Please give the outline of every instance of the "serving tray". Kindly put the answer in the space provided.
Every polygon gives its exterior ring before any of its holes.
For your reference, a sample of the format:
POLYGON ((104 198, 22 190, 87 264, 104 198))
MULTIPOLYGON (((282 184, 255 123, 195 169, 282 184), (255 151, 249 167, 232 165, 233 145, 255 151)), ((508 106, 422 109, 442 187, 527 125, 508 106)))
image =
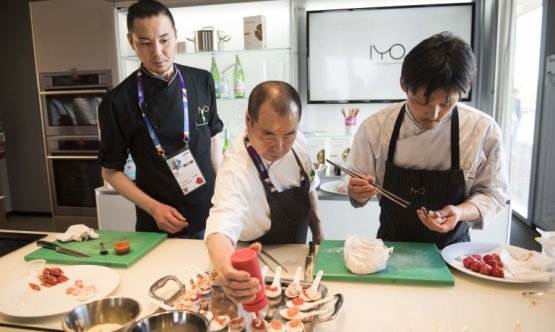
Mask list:
MULTIPOLYGON (((253 318, 253 314, 244 311, 242 306, 236 304, 227 297, 219 284, 214 283, 211 292, 204 294, 199 294, 200 298, 198 302, 198 310, 210 310, 215 316, 222 315, 226 315, 232 318, 239 316, 245 317, 245 327, 242 331, 250 332, 253 318)), ((172 274, 161 278, 152 285, 149 290, 149 294, 156 302, 160 304, 160 311, 168 310, 171 306, 173 311, 173 305, 179 303, 186 295, 188 286, 172 274), (168 293, 168 288, 175 289, 177 285, 177 291, 168 293), (175 285, 165 285, 169 282, 175 285), (159 293, 166 293, 165 297, 159 293)), ((281 295, 275 298, 268 298, 268 306, 259 313, 260 317, 269 323, 272 319, 280 320, 284 324, 288 321, 279 314, 280 309, 286 308, 285 301, 292 300, 283 294, 285 290, 292 281, 288 279, 282 279, 281 284, 282 290, 281 295)), ((329 306, 333 305, 333 309, 330 309, 331 314, 324 317, 319 315, 310 317, 303 320, 304 326, 303 332, 313 332, 315 328, 319 323, 331 320, 335 318, 341 309, 343 302, 343 294, 335 294, 329 306)), ((323 299, 329 294, 326 286, 320 283, 318 287, 318 291, 323 299)), ((301 282, 303 288, 311 287, 311 283, 305 282, 301 282)), ((270 285, 273 281, 267 277, 265 280, 266 285, 270 285)), ((322 309, 323 305, 314 308, 307 312, 318 310, 322 309)), ((228 331, 227 326, 221 331, 228 331)), ((189 284, 194 283, 190 279, 189 284)))

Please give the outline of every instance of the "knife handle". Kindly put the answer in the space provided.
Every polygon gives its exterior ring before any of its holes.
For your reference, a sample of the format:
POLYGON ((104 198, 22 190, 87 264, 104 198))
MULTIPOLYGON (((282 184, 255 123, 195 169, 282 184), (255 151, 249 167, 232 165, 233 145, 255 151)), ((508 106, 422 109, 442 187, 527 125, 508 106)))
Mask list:
POLYGON ((39 240, 36 242, 38 246, 46 247, 47 248, 54 249, 56 248, 56 244, 53 243, 48 241, 43 240, 39 240))
POLYGON ((309 244, 309 255, 313 255, 315 251, 315 245, 314 241, 310 241, 309 244))

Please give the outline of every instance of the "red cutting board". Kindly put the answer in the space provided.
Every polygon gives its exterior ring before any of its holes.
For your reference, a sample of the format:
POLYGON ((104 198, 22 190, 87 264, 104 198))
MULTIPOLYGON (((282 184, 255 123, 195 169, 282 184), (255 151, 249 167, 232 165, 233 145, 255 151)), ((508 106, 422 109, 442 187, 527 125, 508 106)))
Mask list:
POLYGON ((167 233, 145 232, 133 232, 113 231, 100 230, 96 231, 100 236, 99 239, 90 240, 79 242, 74 241, 68 242, 54 241, 66 248, 78 251, 88 255, 91 257, 77 257, 57 252, 51 249, 43 248, 42 247, 24 257, 26 261, 37 259, 44 259, 49 263, 74 264, 87 264, 117 267, 129 267, 167 238, 167 233), (131 249, 129 253, 124 255, 116 255, 112 246, 117 241, 129 241, 131 244, 131 249), (106 248, 110 252, 106 255, 100 255, 100 242, 103 242, 106 248))
POLYGON ((364 275, 359 275, 351 273, 346 267, 342 249, 344 246, 344 241, 340 240, 324 240, 320 243, 314 274, 323 269, 323 280, 333 280, 359 282, 382 283, 397 283, 412 284, 435 285, 454 285, 454 279, 449 269, 440 254, 435 244, 430 243, 394 242, 384 241, 385 245, 394 249, 388 261, 386 269, 372 274, 364 275))

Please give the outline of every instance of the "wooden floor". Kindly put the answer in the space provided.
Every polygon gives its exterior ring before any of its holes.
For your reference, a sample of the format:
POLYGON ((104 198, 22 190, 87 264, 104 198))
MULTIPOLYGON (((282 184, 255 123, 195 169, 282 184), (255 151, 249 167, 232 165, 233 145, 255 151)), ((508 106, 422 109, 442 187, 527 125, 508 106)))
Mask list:
MULTIPOLYGON (((541 245, 533 239, 540 236, 537 232, 515 218, 512 218, 510 237, 510 244, 516 246, 530 250, 541 251, 541 245)), ((54 232, 54 227, 52 218, 48 217, 26 216, 16 216, 14 215, 7 218, 7 229, 17 230, 54 232)))

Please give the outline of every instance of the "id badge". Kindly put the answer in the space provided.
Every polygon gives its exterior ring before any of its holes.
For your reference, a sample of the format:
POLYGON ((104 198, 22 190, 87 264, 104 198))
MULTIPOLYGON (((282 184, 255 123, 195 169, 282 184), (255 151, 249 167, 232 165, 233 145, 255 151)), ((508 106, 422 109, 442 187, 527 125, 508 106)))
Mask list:
POLYGON ((185 195, 186 195, 203 185, 206 182, 192 154, 190 149, 186 148, 186 149, 179 151, 174 157, 167 159, 167 163, 178 184, 185 195))

